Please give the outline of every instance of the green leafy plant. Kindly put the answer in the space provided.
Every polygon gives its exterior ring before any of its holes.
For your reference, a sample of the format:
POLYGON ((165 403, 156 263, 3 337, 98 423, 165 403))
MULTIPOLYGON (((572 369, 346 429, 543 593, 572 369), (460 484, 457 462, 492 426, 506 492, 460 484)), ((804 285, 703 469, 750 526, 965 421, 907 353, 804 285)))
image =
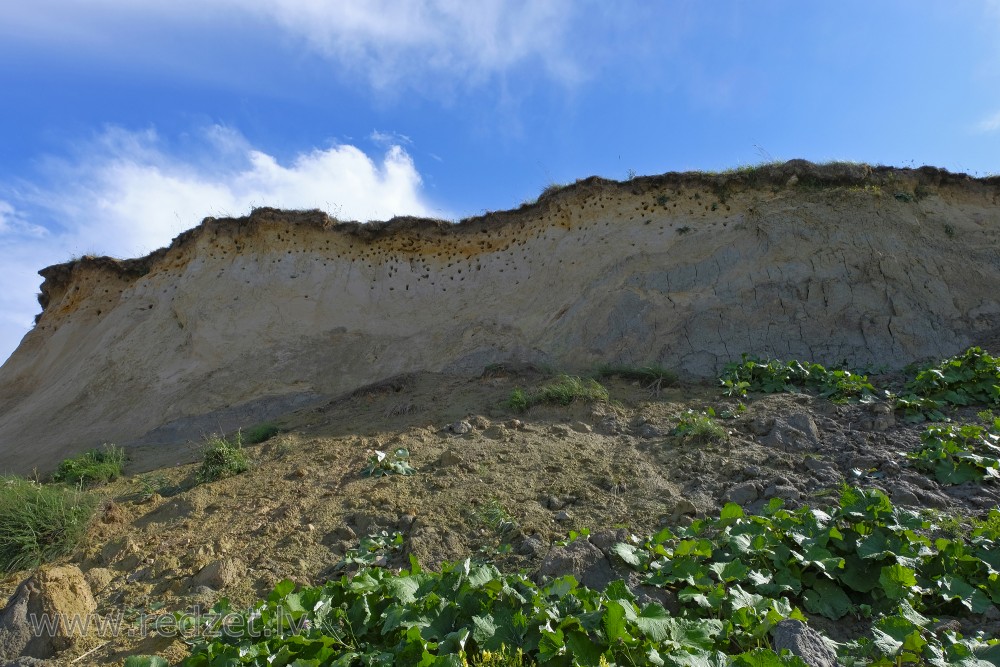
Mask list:
POLYGON ((164 658, 157 656, 152 656, 142 655, 140 656, 129 656, 124 662, 124 667, 168 667, 169 663, 164 658))
POLYGON ((282 429, 274 422, 265 422, 249 428, 242 432, 242 441, 246 444, 252 445, 264 442, 281 433, 282 429))
MULTIPOLYGON (((571 575, 537 584, 523 574, 503 574, 492 565, 465 561, 443 565, 440 572, 424 572, 411 555, 409 570, 362 567, 355 575, 298 591, 290 580, 279 583, 269 596, 246 613, 221 600, 213 612, 244 632, 215 632, 210 628, 194 640, 187 666, 301 664, 348 665, 486 665, 527 664, 580 665, 803 665, 798 659, 769 650, 769 630, 786 618, 805 620, 803 610, 835 620, 849 615, 874 616, 870 637, 842 645, 839 658, 847 664, 898 665, 908 662, 934 664, 996 664, 998 641, 933 631, 930 614, 975 615, 1000 602, 998 532, 985 527, 960 539, 931 538, 935 525, 919 515, 893 506, 884 492, 843 487, 838 504, 828 508, 787 510, 775 499, 758 515, 748 515, 738 505, 728 504, 716 518, 700 519, 683 528, 665 528, 652 537, 617 543, 611 550, 649 586, 668 590, 680 608, 673 614, 657 604, 640 604, 624 581, 611 582, 602 592, 580 587, 571 575)), ((983 525, 1000 526, 1000 510, 993 511, 983 525)))
POLYGON ((409 451, 405 448, 398 448, 390 454, 376 450, 370 458, 367 465, 362 471, 365 476, 378 477, 391 474, 402 475, 412 475, 417 471, 408 463, 409 451))
POLYGON ((247 471, 250 467, 249 462, 242 448, 242 440, 241 435, 238 431, 233 440, 229 440, 220 436, 213 436, 208 439, 205 449, 202 464, 195 475, 196 482, 200 484, 224 479, 247 471))
POLYGON ((71 552, 83 537, 96 506, 95 497, 76 488, 59 485, 45 485, 15 477, 0 477, 0 571, 11 572, 35 567, 71 552))
POLYGON ((945 418, 941 410, 947 406, 959 406, 980 405, 995 406, 1000 405, 1000 359, 977 347, 970 347, 963 353, 944 360, 938 364, 925 367, 917 372, 914 378, 907 384, 903 395, 896 399, 896 407, 904 411, 904 419, 911 422, 919 422, 925 419, 940 420, 945 418))
POLYGON ((376 566, 380 562, 386 562, 391 555, 400 551, 404 543, 404 538, 401 532, 390 532, 384 531, 363 537, 359 542, 358 547, 349 549, 341 560, 334 567, 334 571, 340 571, 352 566, 376 566))
POLYGON ((610 398, 607 389, 593 379, 582 379, 576 376, 560 375, 555 381, 545 385, 534 391, 529 393, 518 388, 514 389, 506 404, 510 410, 522 412, 536 405, 545 403, 560 405, 569 405, 576 401, 606 401, 610 398))
POLYGON ((671 431, 671 435, 681 436, 694 442, 707 443, 719 442, 728 439, 730 433, 714 419, 715 413, 710 407, 708 411, 696 412, 692 410, 688 410, 679 417, 677 426, 671 431))
POLYGON ((829 370, 820 364, 800 361, 763 360, 744 354, 741 361, 726 364, 720 377, 720 383, 725 393, 730 396, 744 396, 750 391, 766 393, 787 392, 798 392, 805 389, 817 391, 820 396, 838 402, 842 402, 852 399, 871 400, 876 394, 876 389, 870 383, 867 376, 841 369, 829 370))
POLYGON ((907 455, 914 461, 915 467, 931 474, 942 484, 959 484, 969 481, 981 481, 985 478, 1000 479, 1000 435, 985 427, 973 424, 956 425, 950 424, 936 424, 928 427, 921 435, 922 446, 907 455))
POLYGON ((902 420, 911 423, 920 423, 926 421, 942 422, 948 419, 942 410, 944 406, 942 402, 929 398, 909 394, 895 397, 894 404, 895 411, 902 412, 902 420))
MULTIPOLYGON (((522 574, 503 574, 492 565, 465 561, 443 565, 440 572, 423 572, 411 556, 411 569, 393 573, 380 568, 365 568, 352 577, 328 582, 321 587, 297 589, 291 581, 280 582, 266 599, 248 613, 238 611, 225 598, 214 607, 212 615, 246 631, 235 633, 205 627, 203 636, 194 640, 192 653, 183 664, 189 667, 205 667, 218 664, 267 666, 273 664, 442 666, 543 664, 564 665, 659 665, 670 655, 671 664, 727 664, 732 636, 725 634, 726 623, 717 619, 689 619, 673 617, 657 604, 640 604, 622 581, 612 584, 603 593, 583 588, 569 575, 540 586, 522 574)), ((771 650, 755 648, 746 652, 737 651, 732 660, 738 665, 803 665, 798 659, 780 657, 771 650)))
POLYGON ((646 575, 646 583, 673 589, 682 605, 734 614, 733 598, 741 605, 749 598, 765 606, 782 601, 803 607, 806 611, 833 619, 865 611, 892 615, 903 603, 922 613, 980 613, 1000 601, 1000 589, 995 576, 1000 554, 994 553, 996 534, 985 530, 965 540, 930 537, 935 525, 917 514, 894 506, 882 491, 843 487, 839 505, 819 511, 804 507, 794 511, 785 510, 780 500, 772 500, 760 516, 748 516, 735 504, 727 504, 717 519, 696 520, 690 527, 663 530, 640 546, 620 542, 614 549, 623 561, 646 575))
POLYGON ((112 481, 121 476, 124 465, 126 459, 124 449, 112 444, 106 444, 101 448, 91 450, 77 457, 65 459, 61 462, 52 477, 52 481, 74 485, 87 486, 92 486, 112 481))

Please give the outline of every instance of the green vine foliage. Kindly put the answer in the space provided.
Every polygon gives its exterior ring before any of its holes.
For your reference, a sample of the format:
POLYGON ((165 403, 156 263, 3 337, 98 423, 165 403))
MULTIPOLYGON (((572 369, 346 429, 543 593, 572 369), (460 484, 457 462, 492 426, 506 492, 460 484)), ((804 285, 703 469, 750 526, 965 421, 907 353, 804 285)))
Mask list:
POLYGON ((974 424, 937 424, 929 426, 921 435, 921 447, 907 455, 918 469, 931 474, 942 484, 952 485, 972 481, 995 480, 1000 478, 1000 419, 991 428, 974 424))
POLYGON ((869 400, 875 397, 876 390, 869 382, 867 376, 858 374, 842 369, 828 370, 822 364, 797 361, 763 360, 743 354, 742 362, 726 364, 719 381, 728 395, 745 396, 748 391, 766 393, 789 392, 799 392, 806 389, 815 391, 822 397, 839 402, 855 399, 869 400))
MULTIPOLYGON (((622 579, 611 583, 603 592, 583 588, 570 575, 538 584, 521 574, 504 574, 492 565, 467 560, 444 566, 440 572, 423 572, 412 556, 409 569, 398 573, 370 567, 320 586, 298 589, 286 580, 250 612, 238 612, 223 599, 213 611, 229 624, 198 627, 191 656, 183 663, 191 667, 222 665, 483 665, 486 652, 519 655, 520 664, 569 665, 730 665, 751 666, 803 665, 796 657, 771 651, 768 631, 782 619, 806 619, 804 612, 836 619, 873 616, 872 635, 840 646, 840 662, 857 665, 934 664, 1000 664, 1000 648, 996 640, 933 632, 932 614, 979 615, 1000 602, 999 512, 961 539, 935 538, 936 528, 928 519, 894 506, 883 492, 844 487, 838 505, 822 510, 805 507, 792 511, 773 500, 760 515, 748 515, 738 505, 728 504, 717 518, 698 520, 686 527, 662 530, 651 538, 617 543, 612 552, 647 585, 670 591, 680 607, 672 613, 657 603, 641 603, 622 579)), ((180 628, 196 629, 180 618, 180 628)))
POLYGON ((905 419, 913 423, 925 420, 940 421, 946 419, 941 409, 950 406, 986 405, 991 406, 1000 405, 1000 359, 977 347, 971 347, 961 354, 920 370, 906 386, 903 395, 897 399, 897 408, 903 410, 905 419))

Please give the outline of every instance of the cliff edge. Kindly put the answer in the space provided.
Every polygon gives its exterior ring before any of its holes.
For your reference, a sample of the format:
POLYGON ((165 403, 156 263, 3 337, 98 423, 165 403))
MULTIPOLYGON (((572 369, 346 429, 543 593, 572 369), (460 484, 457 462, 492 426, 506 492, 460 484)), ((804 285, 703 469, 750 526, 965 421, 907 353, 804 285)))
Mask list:
POLYGON ((616 183, 593 177, 545 194, 534 204, 454 223, 408 218, 368 224, 338 222, 321 213, 258 209, 245 218, 208 219, 146 258, 131 260, 89 257, 44 269, 38 323, 0 370, 0 472, 48 471, 63 457, 105 442, 169 447, 200 434, 267 419, 392 376, 415 371, 474 372, 493 362, 528 361, 579 372, 604 363, 661 364, 692 375, 709 376, 742 353, 891 368, 955 353, 972 344, 996 348, 1000 335, 1000 178, 978 179, 933 168, 903 169, 796 161, 718 174, 673 173, 616 183))

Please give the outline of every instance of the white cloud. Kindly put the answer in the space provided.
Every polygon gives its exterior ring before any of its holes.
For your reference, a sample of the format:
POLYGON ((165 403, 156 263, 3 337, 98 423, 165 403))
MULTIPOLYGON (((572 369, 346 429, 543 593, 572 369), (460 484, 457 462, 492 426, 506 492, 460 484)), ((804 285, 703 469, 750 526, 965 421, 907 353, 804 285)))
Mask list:
POLYGON ((445 89, 457 84, 482 83, 526 63, 545 75, 568 83, 582 78, 585 70, 571 53, 570 27, 583 6, 568 0, 360 0, 348 2, 321 0, 148 0, 136 4, 134 0, 34 0, 30 3, 14 2, 0 3, 0 36, 24 42, 35 42, 99 57, 110 56, 120 60, 125 50, 135 59, 147 63, 172 63, 181 68, 186 53, 176 53, 176 44, 188 35, 192 48, 200 49, 206 34, 252 30, 253 41, 271 49, 283 36, 290 43, 338 63, 337 70, 354 73, 382 92, 416 88, 445 89))
POLYGON ((388 88, 404 82, 418 70, 446 73, 462 78, 481 79, 529 61, 537 61, 547 73, 561 79, 576 79, 581 73, 567 55, 565 31, 577 5, 567 0, 476 0, 369 0, 361 2, 328 2, 321 0, 260 0, 240 5, 276 20, 289 32, 304 36, 312 47, 364 72, 377 88, 388 88))
POLYGON ((1000 130, 1000 111, 979 122, 974 128, 980 133, 991 133, 1000 130))
POLYGON ((198 224, 203 217, 247 214, 253 206, 269 206, 292 209, 319 208, 343 220, 387 219, 395 215, 442 216, 422 195, 421 178, 408 154, 398 146, 390 146, 377 161, 351 145, 337 145, 300 154, 286 164, 250 145, 242 135, 232 129, 218 126, 206 129, 198 146, 185 147, 202 158, 186 161, 173 156, 167 143, 153 131, 131 132, 116 128, 107 129, 95 142, 80 148, 75 159, 48 160, 45 167, 48 182, 43 185, 18 185, 15 202, 0 201, 0 265, 5 266, 0 297, 0 359, 5 359, 38 310, 35 297, 39 281, 37 269, 84 253, 136 256, 168 244, 175 235, 198 224))
POLYGON ((29 223, 24 218, 20 211, 16 210, 13 205, 0 199, 0 244, 4 243, 5 239, 16 237, 31 237, 40 238, 47 235, 47 230, 43 227, 29 223))

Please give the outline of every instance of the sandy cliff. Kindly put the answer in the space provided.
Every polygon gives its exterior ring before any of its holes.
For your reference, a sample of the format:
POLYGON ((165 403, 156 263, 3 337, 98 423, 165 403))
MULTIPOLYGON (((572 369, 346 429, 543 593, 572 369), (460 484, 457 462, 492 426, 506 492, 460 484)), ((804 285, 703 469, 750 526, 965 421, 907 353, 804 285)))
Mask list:
POLYGON ((669 174, 618 183, 593 178, 545 195, 534 205, 455 223, 410 219, 368 224, 340 223, 320 213, 261 209, 242 219, 208 219, 147 258, 124 261, 90 257, 44 269, 39 322, 0 371, 0 471, 49 470, 61 457, 106 441, 170 445, 208 431, 245 425, 393 375, 417 370, 474 371, 493 361, 538 361, 568 370, 583 370, 601 363, 657 363, 705 376, 744 353, 893 367, 1000 341, 1000 179, 979 180, 930 168, 910 170, 793 162, 728 174, 669 174))

